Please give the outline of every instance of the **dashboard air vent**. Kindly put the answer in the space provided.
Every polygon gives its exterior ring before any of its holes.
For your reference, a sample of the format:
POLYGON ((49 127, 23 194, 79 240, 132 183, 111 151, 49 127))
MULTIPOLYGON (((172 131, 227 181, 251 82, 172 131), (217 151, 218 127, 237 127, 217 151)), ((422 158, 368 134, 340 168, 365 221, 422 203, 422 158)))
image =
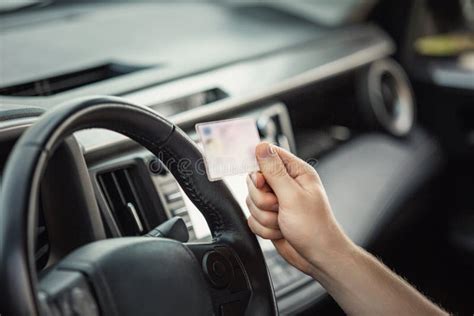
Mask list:
POLYGON ((144 66, 134 66, 116 63, 107 63, 102 65, 49 77, 37 80, 19 84, 0 88, 0 95, 11 96, 21 96, 25 97, 44 96, 54 95, 63 92, 84 86, 94 83, 128 74, 149 68, 144 66))
POLYGON ((35 259, 37 272, 38 271, 42 270, 46 265, 48 261, 50 251, 50 247, 47 230, 46 228, 45 221, 43 216, 43 212, 40 210, 38 218, 38 222, 36 234, 35 253, 35 259))
POLYGON ((138 195, 136 186, 131 176, 133 167, 127 167, 125 168, 119 169, 99 174, 98 176, 98 180, 101 190, 104 195, 109 208, 122 235, 125 236, 135 236, 143 234, 145 228, 143 222, 143 208, 138 195))
POLYGON ((213 88, 194 93, 186 96, 169 101, 168 102, 151 105, 151 107, 164 115, 172 115, 178 113, 183 112, 206 105, 219 101, 223 100, 229 96, 226 92, 219 88, 213 88))

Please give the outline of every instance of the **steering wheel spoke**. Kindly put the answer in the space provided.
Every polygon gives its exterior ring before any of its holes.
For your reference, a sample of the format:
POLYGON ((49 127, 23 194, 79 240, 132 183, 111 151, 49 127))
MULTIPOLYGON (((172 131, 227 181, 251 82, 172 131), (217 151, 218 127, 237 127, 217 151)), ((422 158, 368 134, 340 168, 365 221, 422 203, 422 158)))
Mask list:
POLYGON ((200 264, 206 280, 208 282, 215 315, 242 315, 248 305, 251 293, 251 288, 247 274, 241 261, 237 253, 230 247, 223 244, 195 243, 186 244, 194 254, 200 264))
POLYGON ((78 271, 57 269, 53 269, 40 279, 38 297, 40 309, 42 315, 87 315, 94 316, 99 315, 99 306, 94 295, 93 291, 84 274, 78 271))

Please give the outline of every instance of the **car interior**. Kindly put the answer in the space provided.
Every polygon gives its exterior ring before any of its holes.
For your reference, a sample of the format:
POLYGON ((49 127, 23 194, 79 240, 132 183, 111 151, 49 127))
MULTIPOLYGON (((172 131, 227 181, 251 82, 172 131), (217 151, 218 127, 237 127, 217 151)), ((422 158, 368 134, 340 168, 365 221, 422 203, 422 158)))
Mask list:
POLYGON ((317 281, 288 264, 276 251, 271 241, 256 238, 247 225, 245 173, 212 182, 191 169, 203 159, 195 124, 237 118, 254 119, 260 138, 284 148, 311 163, 321 177, 337 220, 353 242, 368 250, 427 297, 454 315, 474 314, 474 0, 422 0, 206 1, 32 0, 0 3, 0 315, 340 315, 345 313, 317 281))

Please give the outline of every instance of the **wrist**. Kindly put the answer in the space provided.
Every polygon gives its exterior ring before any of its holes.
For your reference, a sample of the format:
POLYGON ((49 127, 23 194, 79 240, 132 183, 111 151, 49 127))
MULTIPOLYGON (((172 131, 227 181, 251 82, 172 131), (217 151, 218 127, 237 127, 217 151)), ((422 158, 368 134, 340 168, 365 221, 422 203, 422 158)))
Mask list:
POLYGON ((331 274, 331 271, 336 271, 347 264, 356 260, 362 254, 362 249, 351 241, 350 239, 343 235, 339 240, 332 242, 330 246, 326 247, 324 251, 315 252, 309 260, 313 266, 313 270, 310 275, 317 280, 322 274, 331 274))

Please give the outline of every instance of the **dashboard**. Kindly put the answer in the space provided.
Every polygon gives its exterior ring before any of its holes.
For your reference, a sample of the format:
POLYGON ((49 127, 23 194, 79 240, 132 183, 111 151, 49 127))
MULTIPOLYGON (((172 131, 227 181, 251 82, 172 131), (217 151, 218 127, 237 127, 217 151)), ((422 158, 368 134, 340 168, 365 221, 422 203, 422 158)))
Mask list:
MULTIPOLYGON (((0 105, 0 144, 2 151, 0 164, 2 168, 15 141, 41 112, 76 97, 101 94, 119 95, 133 102, 147 106, 164 115, 179 126, 195 141, 194 125, 199 122, 239 117, 250 117, 255 119, 261 138, 277 144, 307 159, 313 159, 326 187, 336 217, 351 238, 365 248, 387 227, 401 208, 437 171, 442 161, 438 144, 426 131, 416 125, 412 105, 407 99, 408 87, 402 83, 395 84, 394 93, 403 95, 400 104, 405 132, 397 133, 376 115, 382 110, 389 114, 384 98, 376 101, 360 86, 363 82, 380 79, 370 69, 393 63, 388 59, 394 51, 393 43, 387 35, 376 26, 364 24, 328 29, 318 27, 304 20, 294 22, 295 16, 285 16, 284 20, 293 27, 283 37, 298 33, 298 41, 286 41, 280 45, 244 46, 246 51, 227 60, 206 59, 206 67, 185 69, 177 67, 128 67, 110 62, 82 69, 88 73, 108 74, 98 81, 92 81, 54 91, 51 84, 65 78, 53 73, 36 81, 19 72, 2 83, 0 105), (266 46, 267 51, 257 49, 266 46)), ((94 196, 100 211, 99 225, 104 229, 107 238, 143 235, 171 217, 179 216, 185 221, 191 242, 210 239, 209 229, 203 217, 186 196, 168 170, 150 153, 122 135, 103 130, 78 131, 68 142, 62 156, 68 162, 53 171, 43 186, 56 186, 56 190, 46 189, 39 202, 44 216, 39 219, 37 255, 38 270, 46 269, 72 249, 86 242, 70 236, 90 228, 70 226, 73 231, 61 231, 76 241, 68 245, 60 245, 64 236, 53 236, 58 230, 49 227, 53 221, 72 221, 64 216, 50 215, 62 211, 59 205, 75 208, 72 190, 59 191, 58 184, 77 189, 74 176, 91 182, 94 192, 81 192, 94 196), (63 176, 60 170, 72 166, 77 170, 63 176), (60 191, 66 197, 57 203, 47 203, 56 198, 60 191)), ((325 296, 325 291, 318 283, 289 265, 277 254, 271 243, 260 240, 272 279, 281 314, 291 314, 303 310, 325 296)), ((245 175, 226 178, 226 182, 245 212, 245 175)), ((219 23, 219 10, 204 7, 201 14, 209 14, 219 23)), ((40 64, 34 70, 38 76, 45 76, 40 64)), ((274 23, 275 15, 283 15, 272 11, 268 23, 274 23)), ((14 63, 26 68, 20 56, 14 63)), ((69 78, 85 74, 76 71, 69 74, 69 78)), ((66 32, 74 32, 74 25, 70 25, 66 32)), ((58 74, 62 65, 54 65, 58 74)), ((395 77, 403 81, 395 69, 395 77)))

